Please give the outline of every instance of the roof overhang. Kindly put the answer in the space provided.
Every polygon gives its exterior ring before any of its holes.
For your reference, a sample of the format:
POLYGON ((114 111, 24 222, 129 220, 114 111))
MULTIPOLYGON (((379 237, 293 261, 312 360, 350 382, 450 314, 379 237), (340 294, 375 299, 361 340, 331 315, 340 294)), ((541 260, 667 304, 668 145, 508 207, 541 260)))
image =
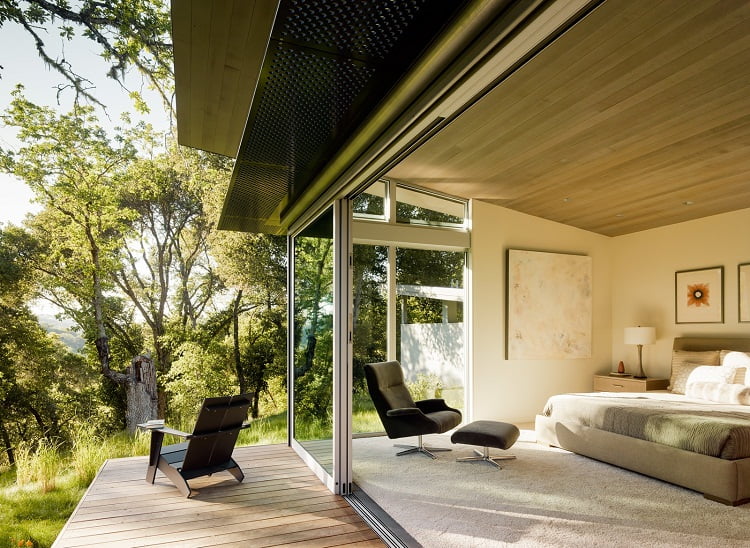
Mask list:
POLYGON ((236 158, 278 6, 277 0, 173 0, 171 8, 173 34, 178 140, 180 144, 236 158))

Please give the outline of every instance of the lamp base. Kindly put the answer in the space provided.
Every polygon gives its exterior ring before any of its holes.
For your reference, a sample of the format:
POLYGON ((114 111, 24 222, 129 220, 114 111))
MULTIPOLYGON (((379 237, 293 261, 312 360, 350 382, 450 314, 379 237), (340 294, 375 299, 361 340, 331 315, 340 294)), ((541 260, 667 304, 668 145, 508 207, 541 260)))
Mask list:
POLYGON ((637 379, 645 379, 648 377, 644 375, 643 376, 637 375, 633 375, 632 378, 637 379))

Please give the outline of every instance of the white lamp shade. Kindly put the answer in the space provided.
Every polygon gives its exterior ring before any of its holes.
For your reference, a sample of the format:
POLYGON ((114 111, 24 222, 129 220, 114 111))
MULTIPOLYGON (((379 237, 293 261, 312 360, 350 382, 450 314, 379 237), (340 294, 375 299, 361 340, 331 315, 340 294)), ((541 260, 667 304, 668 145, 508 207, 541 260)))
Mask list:
POLYGON ((645 345, 654 344, 656 340, 655 327, 638 327, 628 327, 624 329, 624 343, 630 345, 645 345))

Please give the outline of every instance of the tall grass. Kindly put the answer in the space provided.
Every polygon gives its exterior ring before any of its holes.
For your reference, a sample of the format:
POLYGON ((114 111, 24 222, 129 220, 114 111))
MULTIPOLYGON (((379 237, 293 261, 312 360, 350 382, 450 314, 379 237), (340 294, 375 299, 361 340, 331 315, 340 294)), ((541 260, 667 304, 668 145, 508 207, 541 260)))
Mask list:
POLYGON ((73 473, 75 480, 79 486, 84 487, 88 485, 94 478, 99 468, 106 458, 105 445, 100 436, 96 435, 92 426, 88 425, 81 425, 73 431, 72 438, 72 447, 70 459, 73 473))
POLYGON ((18 445, 15 452, 15 467, 16 483, 21 486, 26 485, 34 481, 34 455, 28 444, 24 443, 18 445))
POLYGON ((16 451, 16 483, 22 486, 36 482, 40 487, 43 493, 47 493, 55 488, 57 478, 64 466, 58 446, 47 440, 41 440, 34 451, 26 444, 20 445, 16 451))
POLYGON ((59 446, 43 439, 38 445, 34 458, 34 473, 35 480, 40 484, 42 493, 47 493, 55 489, 58 476, 63 468, 63 463, 59 449, 59 446))

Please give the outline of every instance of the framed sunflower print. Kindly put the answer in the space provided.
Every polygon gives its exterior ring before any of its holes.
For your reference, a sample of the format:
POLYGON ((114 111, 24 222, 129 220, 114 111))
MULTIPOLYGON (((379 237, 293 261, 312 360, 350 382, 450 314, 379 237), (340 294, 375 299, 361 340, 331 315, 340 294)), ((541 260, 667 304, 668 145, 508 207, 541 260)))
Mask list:
POLYGON ((739 322, 750 322, 750 263, 738 264, 738 278, 739 312, 739 322))
POLYGON ((675 315, 677 324, 688 323, 723 323, 724 319, 723 302, 723 266, 709 268, 681 271, 675 272, 675 315))

